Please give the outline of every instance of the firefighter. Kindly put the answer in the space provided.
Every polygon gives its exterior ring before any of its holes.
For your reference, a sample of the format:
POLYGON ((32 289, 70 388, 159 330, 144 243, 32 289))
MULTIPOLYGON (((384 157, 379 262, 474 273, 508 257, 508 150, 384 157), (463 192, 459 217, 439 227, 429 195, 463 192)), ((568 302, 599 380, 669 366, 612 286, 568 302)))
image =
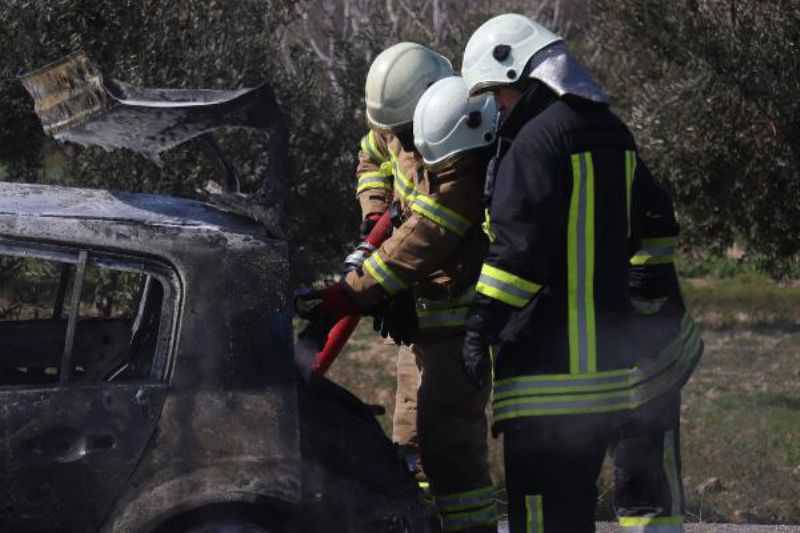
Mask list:
MULTIPOLYGON (((440 79, 454 74, 451 64, 445 57, 417 43, 402 42, 388 48, 378 55, 370 66, 365 85, 366 115, 370 131, 361 139, 357 175, 356 195, 362 211, 362 238, 367 235, 376 221, 389 207, 394 199, 400 205, 408 204, 422 164, 413 142, 413 113, 419 99, 427 88, 440 79)), ((409 347, 403 345, 398 352, 396 371, 396 396, 393 420, 392 437, 411 466, 417 470, 419 479, 424 482, 425 477, 419 459, 419 438, 417 432, 417 391, 420 381, 415 355, 409 347)), ((362 242, 345 261, 345 271, 358 269, 368 255, 374 251, 368 243, 362 242)), ((409 291, 402 291, 390 306, 395 315, 412 304, 409 291)), ((375 327, 386 337, 391 320, 387 309, 375 319, 375 327)), ((405 322, 394 320, 393 333, 398 338, 406 336, 398 330, 405 322)))
MULTIPOLYGON (((412 344, 401 348, 401 352, 412 357, 419 375, 411 390, 398 391, 398 404, 403 396, 417 399, 416 423, 421 460, 442 520, 443 531, 496 532, 495 496, 488 465, 487 425, 485 409, 489 394, 488 384, 475 390, 461 370, 460 350, 463 343, 463 323, 488 243, 479 226, 483 217, 482 194, 485 170, 495 138, 496 112, 493 98, 486 96, 470 99, 462 78, 451 76, 436 82, 420 97, 430 83, 421 79, 434 61, 444 65, 444 58, 422 46, 403 42, 381 53, 370 68, 366 86, 367 114, 371 130, 362 142, 358 193, 367 223, 392 203, 397 226, 392 236, 375 252, 365 247, 347 260, 351 267, 344 282, 322 290, 320 310, 331 320, 348 313, 378 314, 383 331, 399 342, 412 344), (413 99, 417 113, 411 114, 405 99, 413 99)), ((398 389, 410 385, 399 380, 398 389)))
POLYGON ((475 300, 468 315, 462 356, 465 372, 476 386, 483 387, 494 355, 494 430, 504 433, 504 454, 511 532, 592 532, 597 495, 596 481, 606 450, 614 447, 618 482, 615 499, 621 525, 625 531, 655 532, 682 531, 683 498, 680 486, 678 434, 680 391, 702 353, 702 343, 683 306, 672 261, 677 229, 670 199, 643 165, 630 131, 609 109, 607 96, 570 54, 561 38, 524 16, 508 14, 490 19, 471 36, 464 53, 462 73, 472 95, 493 92, 502 116, 497 153, 488 173, 486 189, 490 204, 486 226, 491 244, 477 284, 475 300))

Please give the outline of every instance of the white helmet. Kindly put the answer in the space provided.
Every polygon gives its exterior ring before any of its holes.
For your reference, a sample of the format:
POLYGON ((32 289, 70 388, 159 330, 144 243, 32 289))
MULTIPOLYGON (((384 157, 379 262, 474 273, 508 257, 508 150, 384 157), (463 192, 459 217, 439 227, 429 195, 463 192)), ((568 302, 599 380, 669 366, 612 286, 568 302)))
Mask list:
POLYGON ((592 79, 586 70, 569 53, 561 37, 527 17, 516 14, 503 14, 490 19, 478 28, 470 38, 465 49, 462 68, 462 73, 472 95, 495 86, 507 85, 517 82, 529 65, 529 77, 541 81, 552 89, 560 96, 570 94, 598 102, 608 102, 608 96, 592 79))
POLYGON ((443 56, 424 46, 415 43, 401 42, 388 48, 377 56, 370 67, 366 80, 365 93, 368 123, 375 128, 385 130, 397 129, 412 123, 415 107, 420 97, 431 84, 445 77, 455 75, 450 61, 443 56))
POLYGON ((413 122, 414 142, 426 165, 437 165, 465 151, 490 145, 495 139, 498 112, 494 98, 490 95, 469 96, 468 88, 463 78, 452 75, 433 84, 421 97, 415 109, 413 122))

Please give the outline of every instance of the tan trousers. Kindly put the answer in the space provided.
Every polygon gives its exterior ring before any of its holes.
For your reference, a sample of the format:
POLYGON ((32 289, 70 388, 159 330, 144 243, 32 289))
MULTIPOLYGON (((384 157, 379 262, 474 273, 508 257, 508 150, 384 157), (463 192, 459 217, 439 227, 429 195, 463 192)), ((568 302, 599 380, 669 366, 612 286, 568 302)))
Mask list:
POLYGON ((488 461, 487 424, 485 409, 489 396, 490 386, 478 392, 466 379, 461 367, 462 335, 446 337, 436 342, 426 341, 400 348, 397 363, 397 391, 393 430, 393 439, 400 444, 418 445, 422 464, 434 494, 453 494, 491 486, 488 461))

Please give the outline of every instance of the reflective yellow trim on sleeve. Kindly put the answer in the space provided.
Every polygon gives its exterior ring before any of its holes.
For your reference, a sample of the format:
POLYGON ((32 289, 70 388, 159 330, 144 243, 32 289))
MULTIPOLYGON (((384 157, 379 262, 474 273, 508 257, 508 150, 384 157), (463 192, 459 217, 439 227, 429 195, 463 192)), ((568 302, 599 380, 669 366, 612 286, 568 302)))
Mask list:
POLYGON ((446 207, 432 198, 422 194, 416 194, 411 205, 411 210, 424 217, 434 222, 445 229, 461 237, 463 237, 472 225, 469 220, 458 213, 446 207))
POLYGON ((362 152, 366 153, 371 161, 376 164, 380 164, 388 160, 387 156, 383 154, 377 144, 374 131, 370 130, 361 140, 360 145, 362 152))
POLYGON ((542 286, 534 282, 525 279, 484 262, 476 289, 476 292, 518 308, 523 307, 541 290, 542 286))
POLYGON ((358 179, 357 194, 359 194, 365 190, 378 188, 381 189, 392 190, 392 183, 391 174, 387 174, 381 170, 374 171, 366 171, 359 174, 358 179))
POLYGON ((412 203, 417 192, 416 191, 414 183, 400 170, 399 160, 393 157, 392 162, 392 167, 394 178, 394 188, 397 195, 398 199, 408 204, 412 203))
POLYGON ((386 290, 388 294, 393 295, 400 291, 408 288, 408 285, 393 271, 386 264, 377 252, 371 255, 364 263, 363 268, 369 274, 386 290))

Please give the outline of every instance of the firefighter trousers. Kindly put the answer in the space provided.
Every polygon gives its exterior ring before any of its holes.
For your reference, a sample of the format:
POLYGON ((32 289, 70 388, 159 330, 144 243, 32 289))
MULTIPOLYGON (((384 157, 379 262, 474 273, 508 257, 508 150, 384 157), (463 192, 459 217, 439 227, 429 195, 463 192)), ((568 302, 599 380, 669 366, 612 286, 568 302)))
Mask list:
POLYGON ((596 482, 607 450, 613 450, 615 473, 615 505, 622 531, 629 533, 670 533, 682 531, 683 494, 680 484, 680 466, 678 440, 680 395, 657 401, 630 415, 609 415, 597 414, 537 417, 508 422, 504 428, 504 457, 509 506, 510 533, 590 533, 595 531, 595 512, 598 494, 596 482), (662 418, 653 418, 657 412, 662 418))
POLYGON ((409 347, 401 347, 398 359, 398 386, 395 416, 401 415, 401 419, 395 419, 393 431, 395 440, 401 443, 412 441, 409 416, 416 413, 415 426, 421 461, 441 516, 443 531, 496 532, 495 492, 489 471, 486 408, 490 390, 488 386, 479 392, 468 382, 461 368, 462 335, 450 336, 439 340, 418 342, 409 347), (413 358, 419 378, 415 380, 407 362, 413 358), (416 410, 411 408, 413 396, 417 399, 416 410))

